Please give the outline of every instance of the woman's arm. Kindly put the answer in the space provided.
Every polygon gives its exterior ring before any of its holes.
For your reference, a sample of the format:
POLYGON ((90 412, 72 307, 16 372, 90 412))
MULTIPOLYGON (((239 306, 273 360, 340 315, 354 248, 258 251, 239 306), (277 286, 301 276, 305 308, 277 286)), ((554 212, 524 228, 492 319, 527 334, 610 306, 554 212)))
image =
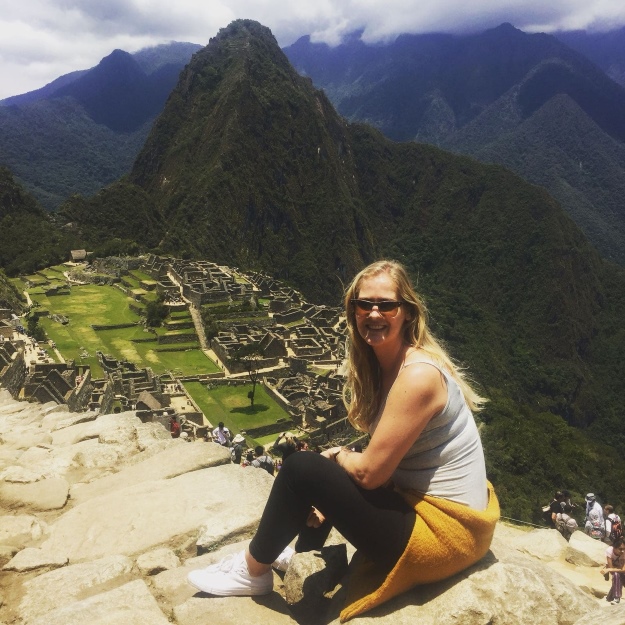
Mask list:
POLYGON ((618 559, 616 558, 611 558, 606 555, 606 566, 601 570, 601 574, 613 572, 621 572, 625 571, 625 558, 623 561, 623 567, 617 567, 618 559))
POLYGON ((366 489, 373 489, 384 485, 391 477, 401 460, 416 440, 432 417, 444 409, 447 399, 447 386, 444 378, 438 369, 429 364, 419 363, 406 368, 400 372, 388 396, 382 415, 368 447, 363 453, 354 453, 342 448, 333 448, 325 453, 334 459, 350 476, 357 484, 366 489))

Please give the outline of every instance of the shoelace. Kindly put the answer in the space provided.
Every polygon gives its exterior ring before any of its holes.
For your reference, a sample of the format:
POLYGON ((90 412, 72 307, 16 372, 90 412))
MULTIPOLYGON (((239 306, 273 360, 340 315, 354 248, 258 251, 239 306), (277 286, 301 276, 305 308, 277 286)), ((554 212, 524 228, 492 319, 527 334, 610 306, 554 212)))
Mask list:
POLYGON ((240 553, 235 553, 224 557, 222 560, 206 568, 206 571, 211 572, 229 572, 236 567, 240 560, 240 553))

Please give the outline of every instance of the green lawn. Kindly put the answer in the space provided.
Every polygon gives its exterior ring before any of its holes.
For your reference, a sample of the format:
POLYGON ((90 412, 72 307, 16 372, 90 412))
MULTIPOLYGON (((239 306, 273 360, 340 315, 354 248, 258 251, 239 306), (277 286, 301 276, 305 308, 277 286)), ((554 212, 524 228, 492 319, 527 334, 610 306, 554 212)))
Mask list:
MULTIPOLYGON (((216 372, 220 369, 194 345, 186 351, 174 352, 161 352, 156 350, 163 347, 156 342, 142 343, 133 343, 132 339, 151 337, 140 325, 122 329, 94 331, 91 325, 107 325, 138 322, 141 318, 129 309, 127 296, 117 288, 110 286, 85 285, 72 287, 72 294, 49 297, 36 293, 36 299, 45 310, 67 316, 70 321, 67 325, 62 325, 48 318, 41 318, 40 323, 66 359, 74 359, 77 364, 89 364, 95 377, 102 377, 102 371, 97 361, 96 349, 119 359, 126 359, 142 367, 150 367, 158 374, 174 369, 185 375, 216 372)), ((158 329, 161 334, 165 329, 158 329)))
MULTIPOLYGON (((273 400, 262 385, 256 385, 254 410, 251 406, 247 394, 252 388, 252 384, 234 387, 222 386, 209 390, 200 382, 187 382, 183 385, 215 428, 221 420, 234 434, 249 429, 272 424, 281 419, 289 419, 289 414, 273 400)), ((275 435, 263 438, 275 439, 275 435)), ((255 440, 255 444, 264 444, 255 440)), ((248 442, 254 440, 248 438, 248 442)))

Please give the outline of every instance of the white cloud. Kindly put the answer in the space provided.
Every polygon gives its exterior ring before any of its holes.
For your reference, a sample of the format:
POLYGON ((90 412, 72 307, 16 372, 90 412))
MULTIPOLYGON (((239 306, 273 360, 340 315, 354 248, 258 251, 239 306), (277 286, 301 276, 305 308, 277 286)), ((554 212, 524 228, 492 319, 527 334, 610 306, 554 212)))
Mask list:
POLYGON ((287 3, 283 0, 119 0, 0 0, 0 99, 37 88, 65 73, 94 66, 116 47, 132 52, 146 46, 173 40, 204 44, 234 18, 256 19, 271 29, 281 45, 288 45, 303 34, 310 34, 314 40, 336 45, 346 33, 359 29, 364 29, 364 40, 371 42, 391 38, 402 32, 475 32, 507 21, 524 30, 531 31, 585 28, 607 30, 625 25, 625 4, 620 0, 475 0, 471 3, 461 0, 317 0, 310 2, 287 3))

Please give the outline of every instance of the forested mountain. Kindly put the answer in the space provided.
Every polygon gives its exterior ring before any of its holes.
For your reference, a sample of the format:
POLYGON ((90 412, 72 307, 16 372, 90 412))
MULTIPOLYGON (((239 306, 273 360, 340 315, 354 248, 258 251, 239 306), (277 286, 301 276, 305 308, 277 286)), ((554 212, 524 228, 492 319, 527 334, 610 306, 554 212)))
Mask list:
POLYGON ((625 86, 625 27, 607 32, 569 31, 555 33, 556 37, 571 48, 576 50, 592 61, 617 83, 625 86))
POLYGON ((0 166, 0 267, 10 275, 21 273, 29 273, 35 270, 68 259, 69 250, 76 247, 77 239, 56 225, 51 216, 16 182, 8 169, 0 166))
POLYGON ((0 165, 7 166, 35 197, 49 210, 57 208, 61 202, 74 193, 90 195, 127 173, 146 138, 152 123, 178 79, 178 74, 200 45, 174 43, 144 50, 132 55, 118 49, 102 60, 95 68, 63 76, 41 89, 0 101, 0 165))
POLYGON ((504 164, 530 181, 546 186, 605 256, 625 266, 625 209, 622 202, 625 179, 625 89, 610 79, 590 61, 548 34, 528 35, 506 24, 482 34, 469 36, 437 35, 404 35, 388 45, 366 46, 356 35, 335 49, 303 38, 285 50, 293 65, 326 92, 339 111, 350 120, 371 123, 394 140, 415 140, 469 154, 484 161, 504 164))
POLYGON ((391 142, 369 126, 347 123, 337 115, 324 95, 291 67, 269 30, 254 22, 238 20, 222 31, 187 65, 128 177, 89 199, 75 197, 61 209, 96 245, 109 237, 132 238, 157 251, 204 257, 220 262, 267 270, 295 284, 312 300, 338 304, 342 283, 367 261, 387 255, 405 261, 426 297, 439 335, 471 372, 491 401, 480 417, 490 473, 508 515, 529 519, 555 488, 566 487, 577 494, 592 490, 605 500, 623 501, 625 428, 621 415, 625 341, 625 271, 603 260, 559 205, 542 189, 529 184, 498 165, 486 165, 424 144, 391 142))

